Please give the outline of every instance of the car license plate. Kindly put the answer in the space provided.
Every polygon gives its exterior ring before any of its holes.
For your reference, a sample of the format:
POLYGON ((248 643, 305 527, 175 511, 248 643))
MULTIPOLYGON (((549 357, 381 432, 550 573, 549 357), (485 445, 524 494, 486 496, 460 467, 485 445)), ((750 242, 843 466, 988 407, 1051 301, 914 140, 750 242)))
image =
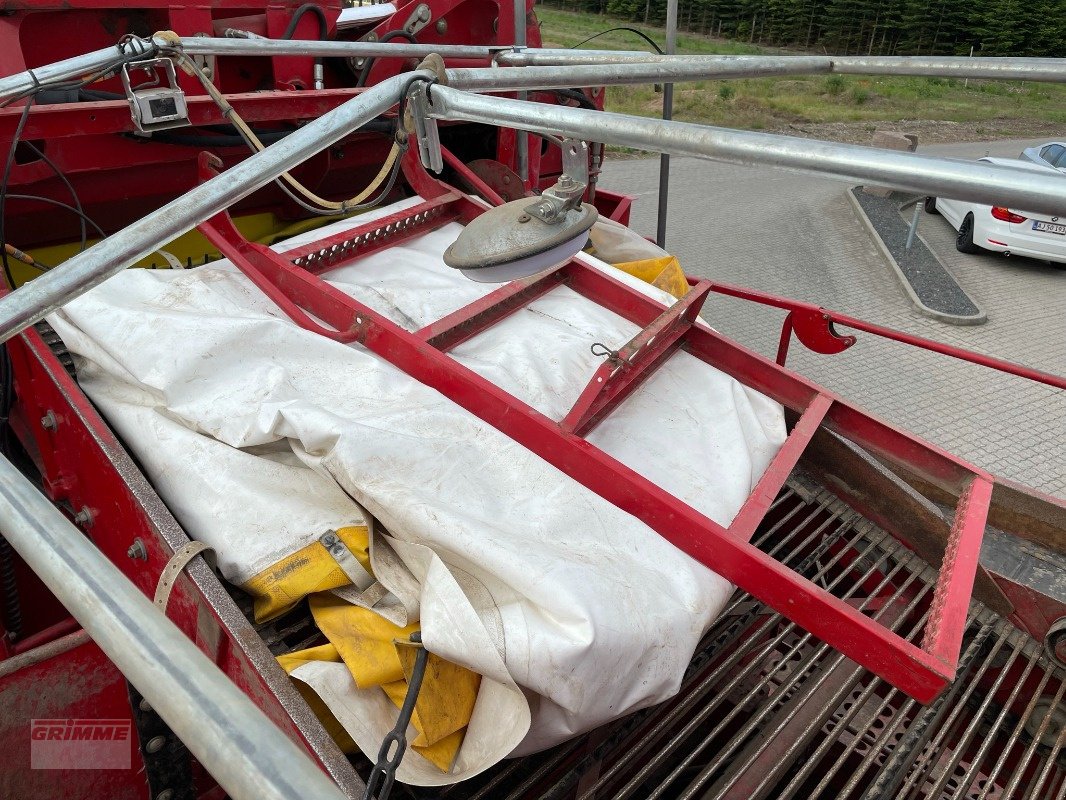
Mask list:
POLYGON ((1062 235, 1066 235, 1066 224, 1059 224, 1040 221, 1033 221, 1033 230, 1038 231, 1042 231, 1062 235))

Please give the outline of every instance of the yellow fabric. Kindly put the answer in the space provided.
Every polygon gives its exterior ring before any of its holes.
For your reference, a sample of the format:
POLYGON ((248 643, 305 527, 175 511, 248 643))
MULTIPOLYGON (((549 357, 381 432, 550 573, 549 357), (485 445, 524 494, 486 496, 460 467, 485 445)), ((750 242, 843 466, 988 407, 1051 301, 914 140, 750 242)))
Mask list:
MULTIPOLYGON (((426 669, 412 720, 420 735, 411 744, 423 747, 431 746, 450 736, 465 727, 472 713, 481 681, 480 675, 430 653, 428 657, 426 669)), ((383 690, 398 708, 402 706, 407 690, 408 681, 413 670, 416 653, 416 648, 401 646, 397 648, 406 679, 383 685, 383 690)))
POLYGON ((353 605, 331 594, 323 593, 310 596, 309 601, 312 614, 318 627, 335 647, 352 674, 359 688, 364 689, 404 679, 404 673, 394 640, 409 640, 411 635, 420 629, 417 623, 401 628, 368 609, 353 605))
POLYGON ((672 255, 663 257, 616 263, 613 266, 678 298, 683 297, 689 290, 689 285, 677 258, 672 255))
MULTIPOLYGON (((326 731, 345 754, 357 752, 358 746, 330 710, 326 704, 311 687, 298 680, 293 682, 297 689, 321 723, 326 731)), ((341 662, 340 656, 331 644, 325 645, 278 656, 277 660, 288 675, 298 667, 311 661, 341 662)))
MULTIPOLYGON (((331 643, 277 657, 288 674, 309 661, 344 662, 360 690, 380 687, 398 708, 403 704, 418 648, 407 644, 420 625, 397 626, 371 610, 356 606, 328 592, 351 583, 325 548, 316 541, 266 569, 242 587, 254 597, 256 621, 264 621, 284 613, 306 596, 315 623, 331 643)), ((443 771, 448 771, 458 752, 480 688, 481 675, 429 653, 425 674, 412 719, 417 734, 411 745, 413 749, 443 771)), ((327 730, 346 753, 356 748, 354 743, 320 698, 301 681, 296 686, 327 730)), ((370 574, 369 535, 366 526, 350 526, 336 532, 370 574)))
MULTIPOLYGON (((245 583, 243 589, 254 597, 254 614, 257 622, 263 622, 283 614, 303 598, 316 592, 323 592, 351 584, 349 579, 323 545, 318 542, 313 542, 260 573, 245 583)), ((367 571, 371 571, 369 553, 369 534, 366 526, 351 526, 338 529, 337 534, 367 571)))
MULTIPOLYGON (((372 611, 349 603, 326 592, 309 597, 309 604, 316 623, 332 644, 332 651, 324 651, 325 657, 335 653, 347 666, 359 688, 380 687, 398 708, 403 705, 418 649, 408 644, 411 635, 419 630, 419 625, 397 626, 372 611)), ((481 675, 429 653, 425 673, 412 719, 417 735, 411 744, 412 748, 443 771, 449 770, 462 743, 463 734, 472 714, 481 681, 481 675)))

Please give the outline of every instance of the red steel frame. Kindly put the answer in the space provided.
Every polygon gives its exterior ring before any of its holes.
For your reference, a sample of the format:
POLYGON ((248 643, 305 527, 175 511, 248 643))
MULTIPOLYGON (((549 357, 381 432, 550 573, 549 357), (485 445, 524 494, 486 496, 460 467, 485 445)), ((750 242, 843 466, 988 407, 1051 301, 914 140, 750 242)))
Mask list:
POLYGON ((455 221, 469 222, 485 208, 427 174, 410 153, 404 159, 405 175, 424 201, 408 209, 282 254, 244 240, 223 213, 200 226, 203 233, 298 324, 335 340, 357 342, 493 426, 613 504, 635 516, 682 550, 922 703, 932 700, 954 678, 993 484, 989 474, 854 407, 840 397, 725 338, 697 320, 699 309, 714 285, 700 280, 686 297, 668 308, 578 259, 551 270, 509 284, 419 330, 409 332, 318 277, 339 264, 455 221), (816 431, 823 426, 894 462, 900 463, 961 496, 921 645, 902 638, 748 543, 816 431), (800 419, 731 524, 723 527, 595 447, 582 437, 679 348, 800 413, 800 419), (551 419, 454 360, 447 351, 559 286, 567 287, 643 328, 619 351, 611 351, 563 421, 551 419))

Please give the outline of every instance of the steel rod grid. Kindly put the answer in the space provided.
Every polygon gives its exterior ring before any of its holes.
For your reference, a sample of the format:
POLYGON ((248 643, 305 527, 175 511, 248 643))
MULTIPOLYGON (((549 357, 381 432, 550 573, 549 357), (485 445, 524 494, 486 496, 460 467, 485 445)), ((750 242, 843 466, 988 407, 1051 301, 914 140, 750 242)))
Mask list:
MULTIPOLYGON (((1063 676, 1044 656, 1040 645, 975 603, 971 608, 959 678, 939 702, 924 708, 739 590, 705 637, 675 699, 612 723, 598 738, 580 737, 541 754, 505 762, 486 774, 432 795, 449 800, 653 800, 787 800, 800 797, 823 800, 1007 800, 1066 800, 1066 731, 1054 732, 1050 715, 1033 736, 1025 727, 1041 695, 1057 704, 1066 694, 1063 676), (772 752, 782 754, 765 773, 752 768, 772 752), (796 735, 798 721, 811 722, 796 735), (898 780, 887 774, 894 765, 898 780)), ((838 596, 849 597, 875 617, 885 615, 889 628, 919 636, 929 614, 929 600, 937 572, 833 496, 792 481, 782 490, 752 542, 793 568, 820 580, 838 596)), ((275 647, 302 628, 299 618, 281 620, 271 632, 275 647)), ((404 800, 424 800, 430 795, 410 787, 397 787, 404 800)))

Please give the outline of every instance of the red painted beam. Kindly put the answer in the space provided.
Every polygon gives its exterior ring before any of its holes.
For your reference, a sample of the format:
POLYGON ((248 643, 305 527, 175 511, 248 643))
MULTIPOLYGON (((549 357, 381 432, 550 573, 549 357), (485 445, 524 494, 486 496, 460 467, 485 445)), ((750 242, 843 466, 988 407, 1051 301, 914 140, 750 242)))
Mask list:
MULTIPOLYGON (((42 139, 48 140, 89 135, 131 133, 134 129, 128 102, 123 99, 94 102, 54 104, 32 107, 21 139, 29 140, 42 139)), ((364 88, 346 88, 321 90, 252 92, 227 95, 227 99, 241 117, 248 123, 310 119, 320 116, 361 93, 364 88)), ((186 95, 192 126, 229 124, 212 99, 206 95, 186 95)), ((22 105, 0 109, 0 143, 11 140, 22 112, 22 105)))

